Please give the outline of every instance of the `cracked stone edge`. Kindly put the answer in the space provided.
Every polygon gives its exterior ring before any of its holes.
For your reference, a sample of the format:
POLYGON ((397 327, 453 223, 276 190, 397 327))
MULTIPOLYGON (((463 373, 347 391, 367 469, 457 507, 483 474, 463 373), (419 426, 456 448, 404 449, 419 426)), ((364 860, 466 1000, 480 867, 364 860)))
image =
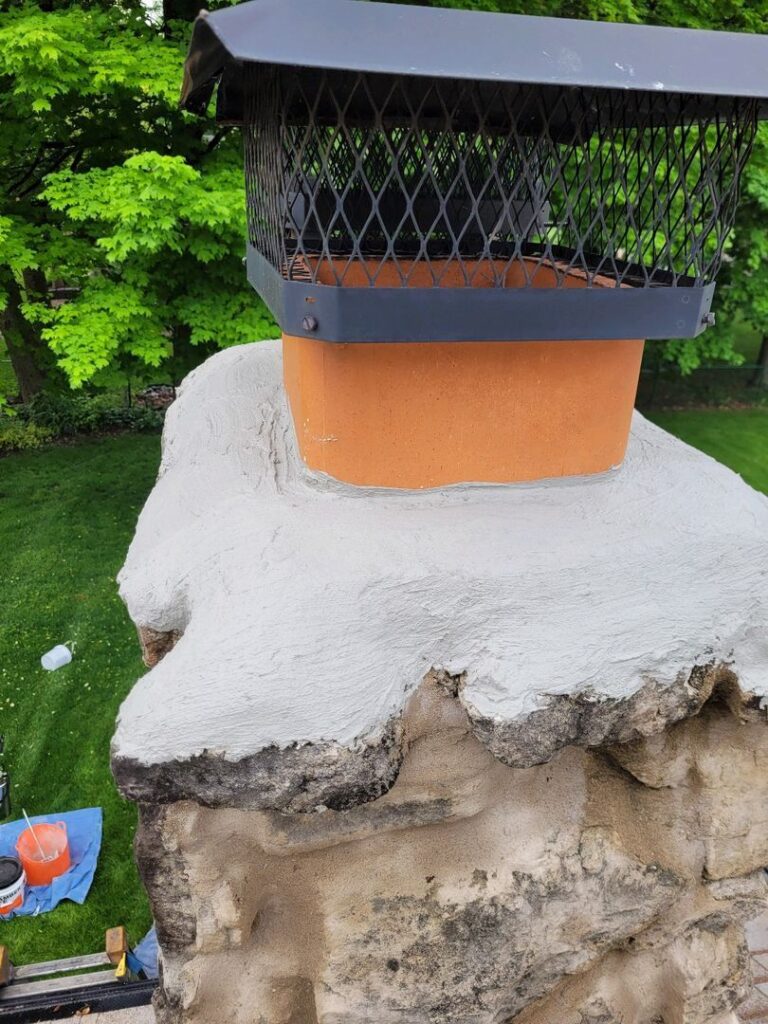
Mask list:
MULTIPOLYGON (((205 751, 190 758, 151 764, 113 754, 111 767, 119 790, 126 798, 141 804, 168 804, 187 799, 206 806, 308 813, 319 807, 343 811, 378 799, 395 784, 405 753, 402 712, 392 717, 378 738, 347 747, 336 742, 297 744, 282 749, 272 745, 239 760, 230 760, 218 752, 205 751)), ((550 698, 549 704, 519 719, 501 722, 478 714, 463 696, 463 678, 436 671, 430 675, 464 705, 474 735, 499 761, 512 768, 526 768, 548 762, 564 747, 600 748, 627 743, 657 733, 697 713, 713 696, 724 701, 734 715, 765 717, 759 697, 742 691, 732 668, 725 663, 712 663, 696 668, 667 687, 651 679, 631 695, 616 700, 584 692, 550 698)))

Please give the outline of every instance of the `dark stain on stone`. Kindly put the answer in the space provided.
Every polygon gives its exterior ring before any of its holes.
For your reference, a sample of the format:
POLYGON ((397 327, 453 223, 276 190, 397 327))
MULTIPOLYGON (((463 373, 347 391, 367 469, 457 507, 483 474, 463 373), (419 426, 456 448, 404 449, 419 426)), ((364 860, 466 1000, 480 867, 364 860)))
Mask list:
POLYGON ((666 686, 652 679, 627 698, 609 699, 588 691, 554 696, 546 706, 520 719, 500 721, 479 716, 471 720, 474 734, 494 756, 511 767, 524 768, 550 761, 557 751, 569 745, 591 748, 628 743, 659 732, 669 725, 697 714, 710 698, 723 701, 734 714, 745 706, 746 696, 741 693, 736 676, 727 664, 712 662, 692 669, 687 679, 682 673, 673 684, 666 686))
MULTIPOLYGON (((236 762, 210 750, 186 759, 147 765, 131 758, 113 756, 112 771, 122 795, 139 803, 165 804, 189 799, 206 806, 311 813, 319 804, 339 812, 375 801, 390 789, 398 777, 404 753, 401 713, 391 719, 378 744, 360 744, 352 748, 333 742, 265 748, 236 762)), ((523 718, 503 722, 468 713, 473 734, 501 762, 512 768, 527 768, 550 761, 558 751, 569 745, 595 749, 630 743, 698 713, 711 697, 726 704, 733 713, 747 711, 749 696, 741 694, 736 677, 727 665, 713 663, 695 668, 666 687, 652 679, 631 696, 614 701, 588 691, 553 697, 548 704, 523 718)), ((465 677, 434 670, 429 677, 459 701, 465 677)))
POLYGON ((391 721, 379 744, 350 749, 336 743, 293 745, 287 748, 269 747, 240 760, 232 761, 217 753, 207 751, 188 759, 146 764, 132 758, 112 757, 112 771, 117 785, 124 796, 139 803, 167 804, 190 799, 206 807, 228 807, 251 810, 313 811, 320 803, 332 810, 341 811, 374 801, 390 789, 396 780, 403 758, 401 722, 398 716, 391 721))

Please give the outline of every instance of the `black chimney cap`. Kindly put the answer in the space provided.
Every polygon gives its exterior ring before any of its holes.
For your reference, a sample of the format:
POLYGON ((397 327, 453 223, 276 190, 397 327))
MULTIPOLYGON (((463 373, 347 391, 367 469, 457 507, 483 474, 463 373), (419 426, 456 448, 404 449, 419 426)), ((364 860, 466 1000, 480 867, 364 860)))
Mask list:
MULTIPOLYGON (((191 112, 203 114, 219 81, 217 118, 237 124, 242 118, 243 65, 250 64, 465 80, 613 89, 692 95, 768 99, 768 36, 503 14, 346 0, 254 0, 210 14, 203 12, 195 22, 180 104, 191 112)), ((760 116, 768 116, 768 103, 763 103, 760 116)))

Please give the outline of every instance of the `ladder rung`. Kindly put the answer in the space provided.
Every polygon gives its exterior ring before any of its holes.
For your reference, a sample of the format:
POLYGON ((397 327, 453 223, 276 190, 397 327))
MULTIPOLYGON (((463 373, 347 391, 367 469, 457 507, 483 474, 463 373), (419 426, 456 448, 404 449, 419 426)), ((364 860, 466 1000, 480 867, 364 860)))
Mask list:
POLYGON ((32 995, 40 995, 52 992, 61 993, 90 988, 106 984, 121 984, 115 979, 114 972, 103 970, 80 975, 72 975, 67 977, 47 978, 43 980, 15 983, 0 989, 0 1004, 32 995))
POLYGON ((14 967, 13 974, 14 981, 23 980, 71 971, 111 964, 105 952, 100 953, 84 955, 14 967))

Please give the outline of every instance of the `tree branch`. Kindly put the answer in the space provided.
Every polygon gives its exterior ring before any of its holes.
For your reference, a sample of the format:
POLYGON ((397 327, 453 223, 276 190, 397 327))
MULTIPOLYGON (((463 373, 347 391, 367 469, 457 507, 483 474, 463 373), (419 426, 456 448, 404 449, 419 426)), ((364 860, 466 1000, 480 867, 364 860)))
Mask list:
POLYGON ((58 170, 71 154, 78 151, 73 147, 71 147, 62 153, 49 165, 44 174, 40 175, 30 186, 25 189, 18 192, 18 198, 21 199, 25 198, 38 189, 42 182, 42 178, 46 175, 58 170))

